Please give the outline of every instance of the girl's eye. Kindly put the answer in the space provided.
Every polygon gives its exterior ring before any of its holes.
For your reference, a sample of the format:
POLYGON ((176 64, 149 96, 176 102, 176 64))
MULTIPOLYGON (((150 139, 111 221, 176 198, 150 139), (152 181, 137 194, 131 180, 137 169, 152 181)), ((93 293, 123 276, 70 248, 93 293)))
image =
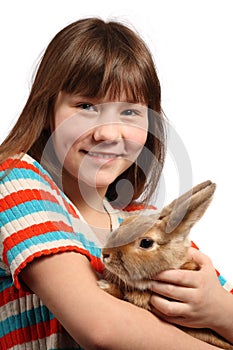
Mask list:
POLYGON ((81 109, 92 111, 96 111, 96 107, 93 105, 89 103, 80 103, 82 104, 78 104, 77 107, 81 109))
POLYGON ((128 116, 132 116, 139 115, 139 112, 135 110, 131 109, 126 109, 128 110, 124 110, 122 113, 123 115, 128 116))

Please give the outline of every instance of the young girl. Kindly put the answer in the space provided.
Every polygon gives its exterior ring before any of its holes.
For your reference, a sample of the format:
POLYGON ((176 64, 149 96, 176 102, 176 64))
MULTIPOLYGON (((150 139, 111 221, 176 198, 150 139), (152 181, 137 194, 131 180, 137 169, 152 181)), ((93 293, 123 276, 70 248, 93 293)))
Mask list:
MULTIPOLYGON (((7 349, 183 349, 204 350, 216 348, 191 337, 154 315, 129 303, 116 299, 99 288, 97 284, 98 275, 104 270, 101 261, 101 247, 108 235, 131 213, 153 212, 148 203, 156 188, 163 166, 165 150, 165 126, 160 103, 160 86, 152 58, 145 44, 134 31, 117 22, 106 23, 100 19, 88 18, 71 24, 58 33, 48 46, 39 67, 27 102, 15 126, 0 148, 0 225, 1 229, 0 282, 0 349, 7 349)), ((212 265, 208 258, 197 250, 190 249, 190 254, 203 266, 199 272, 181 271, 167 271, 160 275, 160 281, 155 281, 153 288, 155 294, 151 301, 155 309, 155 313, 171 322, 181 324, 185 321, 191 326, 212 328, 233 343, 233 299, 231 293, 222 288, 212 265), (183 303, 165 300, 161 295, 170 296, 171 290, 173 297, 183 303)))

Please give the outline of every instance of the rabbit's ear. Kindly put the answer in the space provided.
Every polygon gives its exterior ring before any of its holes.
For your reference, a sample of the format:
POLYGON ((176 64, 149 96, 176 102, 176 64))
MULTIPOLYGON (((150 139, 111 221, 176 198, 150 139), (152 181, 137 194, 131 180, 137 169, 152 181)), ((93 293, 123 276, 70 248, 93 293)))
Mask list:
POLYGON ((183 235, 187 235, 194 224, 201 218, 205 211, 208 207, 213 197, 215 191, 216 185, 210 181, 206 181, 196 186, 190 191, 187 192, 162 210, 158 219, 161 220, 161 226, 166 233, 170 233, 173 232, 178 234, 182 232, 183 235))

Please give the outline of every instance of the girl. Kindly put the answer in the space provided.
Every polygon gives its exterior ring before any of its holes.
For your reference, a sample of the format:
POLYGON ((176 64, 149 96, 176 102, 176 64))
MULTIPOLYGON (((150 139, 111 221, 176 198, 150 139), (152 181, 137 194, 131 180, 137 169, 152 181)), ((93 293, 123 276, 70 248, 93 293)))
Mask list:
MULTIPOLYGON (((215 348, 189 336, 151 313, 108 295, 97 286, 97 279, 103 268, 101 261, 101 247, 107 237, 130 212, 153 211, 148 204, 156 188, 163 166, 165 150, 165 126, 160 103, 160 86, 152 58, 145 44, 135 32, 120 23, 114 22, 106 23, 100 19, 90 18, 72 23, 56 35, 46 50, 39 67, 27 102, 15 126, 0 148, 0 211, 1 238, 0 283, 0 325, 1 349, 179 349, 206 350, 215 348)), ((199 327, 208 326, 232 341, 233 296, 221 287, 209 259, 199 252, 189 251, 203 268, 194 274, 180 275, 180 271, 159 276, 167 283, 155 281, 153 289, 156 293, 152 301, 156 313, 163 317, 173 316, 171 321, 177 323, 185 317, 190 325, 195 324, 199 327), (176 298, 184 303, 165 302, 158 294, 167 295, 172 283, 176 298), (204 299, 201 306, 199 300, 210 288, 215 300, 204 299), (206 285, 202 283, 207 275, 206 285)))

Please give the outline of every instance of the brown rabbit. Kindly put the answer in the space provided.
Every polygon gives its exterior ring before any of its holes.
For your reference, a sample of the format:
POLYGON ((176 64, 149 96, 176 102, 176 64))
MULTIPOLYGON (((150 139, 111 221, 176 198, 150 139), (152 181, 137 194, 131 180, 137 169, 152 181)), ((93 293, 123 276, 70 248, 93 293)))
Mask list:
MULTIPOLYGON (((102 252, 103 261, 106 268, 104 272, 103 279, 98 282, 99 286, 106 291, 114 296, 128 301, 138 306, 151 311, 150 300, 152 293, 149 288, 151 280, 159 273, 164 270, 171 269, 181 269, 198 270, 199 266, 193 261, 189 261, 187 257, 187 250, 190 246, 188 235, 193 225, 201 218, 212 199, 216 186, 211 181, 207 181, 198 185, 167 206, 158 214, 148 216, 144 215, 135 216, 131 216, 125 220, 118 229, 114 231, 107 244, 102 252)), ((233 346, 217 334, 209 329, 194 329, 186 327, 177 326, 191 335, 199 339, 216 346, 225 349, 233 349, 233 346)))

